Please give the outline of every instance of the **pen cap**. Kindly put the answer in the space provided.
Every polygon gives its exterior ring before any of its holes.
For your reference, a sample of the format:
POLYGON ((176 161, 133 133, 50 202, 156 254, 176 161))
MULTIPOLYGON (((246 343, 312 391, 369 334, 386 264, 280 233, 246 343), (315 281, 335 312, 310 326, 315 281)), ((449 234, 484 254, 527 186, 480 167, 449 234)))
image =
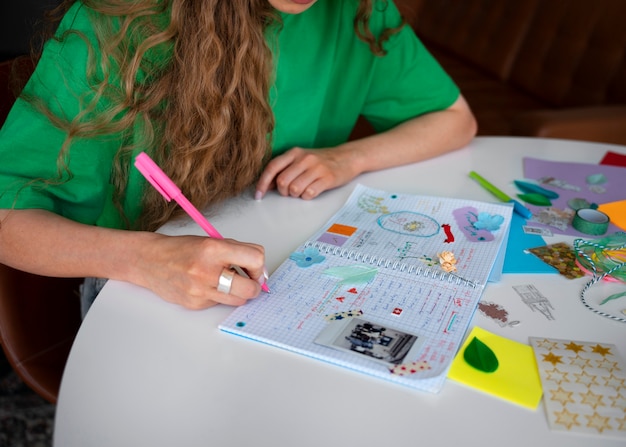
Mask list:
POLYGON ((169 202, 180 193, 180 189, 176 185, 161 169, 145 152, 141 152, 135 159, 135 166, 158 192, 169 202))

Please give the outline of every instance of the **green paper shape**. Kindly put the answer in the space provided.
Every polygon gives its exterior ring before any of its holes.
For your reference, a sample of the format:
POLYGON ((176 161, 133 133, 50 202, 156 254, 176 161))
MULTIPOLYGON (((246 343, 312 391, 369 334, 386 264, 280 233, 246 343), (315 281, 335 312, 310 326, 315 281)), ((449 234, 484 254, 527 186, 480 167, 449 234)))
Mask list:
POLYGON ((530 183, 517 180, 514 180, 515 185, 524 193, 537 193, 551 199, 557 199, 559 196, 559 194, 553 191, 544 188, 538 185, 530 183))
POLYGON ((549 206, 552 204, 550 199, 543 195, 538 193, 527 193, 525 194, 518 194, 517 196, 522 200, 533 205, 542 206, 549 206))
POLYGON ((603 300, 600 304, 601 305, 602 305, 610 301, 626 296, 626 292, 618 292, 620 293, 613 294, 603 300))
POLYGON ((369 282, 375 277, 378 270, 377 268, 361 265, 355 265, 351 266, 343 266, 328 268, 323 273, 340 279, 339 284, 360 284, 369 282))
POLYGON ((499 365, 498 359, 492 350, 484 343, 477 338, 475 336, 465 349, 463 356, 466 362, 471 366, 480 371, 488 373, 493 373, 498 369, 499 365))

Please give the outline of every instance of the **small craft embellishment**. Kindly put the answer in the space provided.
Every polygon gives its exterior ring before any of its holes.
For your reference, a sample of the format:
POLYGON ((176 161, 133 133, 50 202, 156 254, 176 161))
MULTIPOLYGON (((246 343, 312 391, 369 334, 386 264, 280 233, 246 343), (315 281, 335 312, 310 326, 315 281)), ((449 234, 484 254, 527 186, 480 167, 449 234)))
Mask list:
POLYGON ((326 258, 320 254, 318 249, 313 247, 306 247, 303 252, 295 252, 291 254, 289 258, 294 261, 295 261, 297 266, 303 268, 309 267, 315 264, 323 262, 326 258))
POLYGON ((450 251, 442 251, 438 256, 440 265, 443 270, 448 273, 455 272, 457 271, 456 265, 457 261, 455 258, 454 253, 450 251))
POLYGON ((555 318, 552 314, 553 307, 549 300, 544 296, 541 293, 534 285, 529 284, 527 285, 521 285, 513 286, 513 288, 527 306, 533 311, 537 311, 544 315, 549 320, 555 320, 555 318))
POLYGON ((601 173, 597 174, 593 174, 587 177, 586 181, 587 181, 589 191, 598 194, 602 194, 606 192, 606 188, 603 185, 607 183, 607 179, 605 175, 601 173))
POLYGON ((521 323, 518 320, 510 321, 508 319, 509 315, 507 310, 498 304, 490 302, 485 302, 481 301, 478 305, 478 310, 485 316, 495 321, 502 327, 509 327, 516 326, 521 323))
POLYGON ((336 313, 327 315, 324 317, 326 321, 331 321, 342 320, 347 318, 351 318, 358 317, 363 315, 363 311, 361 310, 352 310, 348 311, 340 312, 336 313))
POLYGON ((455 209, 452 213, 456 222, 462 233, 468 241, 477 242, 488 242, 494 240, 495 238, 494 234, 492 233, 495 223, 491 221, 490 214, 479 212, 474 206, 466 206, 455 209), (480 215, 481 223, 478 223, 480 215))
POLYGON ((560 242, 559 243, 532 248, 528 249, 531 253, 538 257, 544 262, 556 268, 559 272, 562 275, 569 279, 574 279, 584 276, 584 273, 576 263, 576 259, 574 251, 566 242, 560 242))
POLYGON ((474 228, 481 230, 485 230, 490 232, 497 231, 500 227, 504 221, 504 217, 500 215, 492 215, 488 213, 484 212, 480 212, 477 217, 477 220, 473 224, 474 228))

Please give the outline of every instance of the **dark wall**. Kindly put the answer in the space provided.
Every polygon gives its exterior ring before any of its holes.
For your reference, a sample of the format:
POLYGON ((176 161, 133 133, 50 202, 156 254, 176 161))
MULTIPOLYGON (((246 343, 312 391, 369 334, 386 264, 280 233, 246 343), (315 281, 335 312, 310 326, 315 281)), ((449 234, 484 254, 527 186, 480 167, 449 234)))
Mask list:
POLYGON ((12 58, 18 55, 25 54, 30 51, 30 40, 36 28, 36 23, 42 19, 45 11, 51 9, 59 4, 61 0, 0 0, 0 61, 12 58))

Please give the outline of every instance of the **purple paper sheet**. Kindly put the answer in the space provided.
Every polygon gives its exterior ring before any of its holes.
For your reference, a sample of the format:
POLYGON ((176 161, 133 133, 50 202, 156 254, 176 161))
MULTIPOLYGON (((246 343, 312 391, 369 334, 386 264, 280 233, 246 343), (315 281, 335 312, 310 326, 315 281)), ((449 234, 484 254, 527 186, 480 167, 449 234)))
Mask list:
MULTIPOLYGON (((552 205, 548 207, 536 206, 527 203, 527 207, 533 212, 533 217, 527 221, 528 225, 548 228, 555 234, 562 234, 588 238, 589 236, 574 229, 571 225, 571 221, 574 211, 567 203, 573 199, 584 199, 590 204, 602 204, 626 199, 626 168, 622 167, 607 165, 570 162, 556 162, 527 157, 523 159, 524 173, 527 180, 534 181, 544 188, 559 193, 558 199, 552 199, 552 205), (547 223, 549 219, 553 219, 552 224, 547 223)), ((617 231, 623 231, 611 223, 605 234, 611 234, 617 231)))

